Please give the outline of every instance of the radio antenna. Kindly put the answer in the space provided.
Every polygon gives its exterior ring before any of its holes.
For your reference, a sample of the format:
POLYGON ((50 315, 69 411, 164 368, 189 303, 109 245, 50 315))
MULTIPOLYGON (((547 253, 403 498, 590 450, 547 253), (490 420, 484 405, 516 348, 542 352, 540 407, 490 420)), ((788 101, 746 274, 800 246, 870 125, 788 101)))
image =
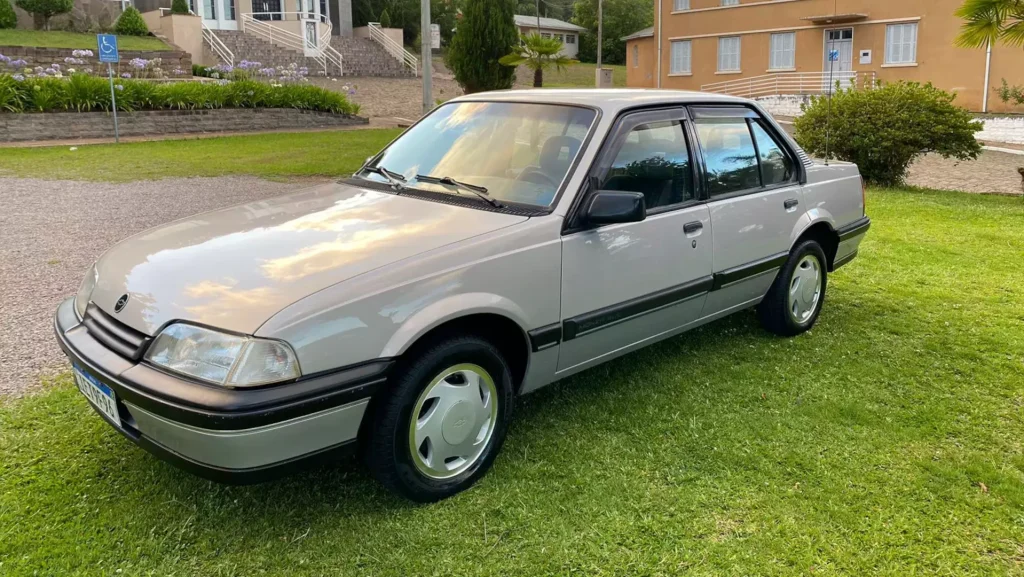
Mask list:
MULTIPOLYGON (((839 55, 835 49, 835 42, 836 28, 825 32, 831 36, 828 54, 829 65, 828 102, 826 128, 825 164, 828 165, 830 157, 830 138, 832 107, 832 99, 835 88, 834 83, 834 71, 835 61, 839 59, 839 55)), ((838 0, 834 0, 834 5, 833 16, 838 16, 838 0)))

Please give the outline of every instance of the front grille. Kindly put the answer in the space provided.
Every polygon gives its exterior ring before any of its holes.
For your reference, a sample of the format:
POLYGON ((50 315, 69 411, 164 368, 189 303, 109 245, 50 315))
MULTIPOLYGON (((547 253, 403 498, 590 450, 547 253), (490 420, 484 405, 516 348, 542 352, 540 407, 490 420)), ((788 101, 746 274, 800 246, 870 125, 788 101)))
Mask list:
POLYGON ((83 322, 89 334, 99 342, 123 357, 135 361, 140 360, 152 338, 118 321, 91 303, 87 307, 83 322))

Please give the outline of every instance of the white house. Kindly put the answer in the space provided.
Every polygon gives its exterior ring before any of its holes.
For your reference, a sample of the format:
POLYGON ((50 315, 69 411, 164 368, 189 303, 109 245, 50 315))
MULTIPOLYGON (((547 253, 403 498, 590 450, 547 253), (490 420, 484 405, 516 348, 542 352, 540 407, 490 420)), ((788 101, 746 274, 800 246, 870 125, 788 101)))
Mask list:
POLYGON ((537 16, 514 15, 515 24, 521 34, 539 33, 543 38, 554 38, 563 42, 562 54, 570 58, 576 58, 578 52, 579 36, 586 28, 567 22, 552 18, 540 17, 540 25, 538 30, 538 20, 537 16))

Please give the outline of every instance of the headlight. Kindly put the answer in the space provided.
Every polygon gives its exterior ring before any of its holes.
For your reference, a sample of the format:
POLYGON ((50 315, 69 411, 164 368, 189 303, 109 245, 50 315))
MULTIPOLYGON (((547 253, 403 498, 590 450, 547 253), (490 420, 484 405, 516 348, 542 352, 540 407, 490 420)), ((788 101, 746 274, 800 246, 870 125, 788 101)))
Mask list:
POLYGON ((75 297, 75 308, 78 314, 79 318, 83 318, 89 301, 97 283, 98 273, 94 263, 89 269, 75 297))
POLYGON ((230 387, 251 387, 298 378, 301 374, 295 355, 288 345, 278 341, 231 335, 200 327, 180 323, 168 326, 158 335, 146 354, 147 361, 169 370, 209 382, 230 387))

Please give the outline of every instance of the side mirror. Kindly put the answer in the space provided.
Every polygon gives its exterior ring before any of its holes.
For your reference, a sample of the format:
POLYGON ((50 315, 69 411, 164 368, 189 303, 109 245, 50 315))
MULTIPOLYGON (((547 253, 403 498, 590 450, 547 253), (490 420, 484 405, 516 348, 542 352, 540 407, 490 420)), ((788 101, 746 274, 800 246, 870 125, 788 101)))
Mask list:
POLYGON ((646 216, 645 196, 641 193, 617 191, 598 191, 591 196, 586 209, 584 219, 587 225, 599 225, 638 222, 645 220, 646 216))

